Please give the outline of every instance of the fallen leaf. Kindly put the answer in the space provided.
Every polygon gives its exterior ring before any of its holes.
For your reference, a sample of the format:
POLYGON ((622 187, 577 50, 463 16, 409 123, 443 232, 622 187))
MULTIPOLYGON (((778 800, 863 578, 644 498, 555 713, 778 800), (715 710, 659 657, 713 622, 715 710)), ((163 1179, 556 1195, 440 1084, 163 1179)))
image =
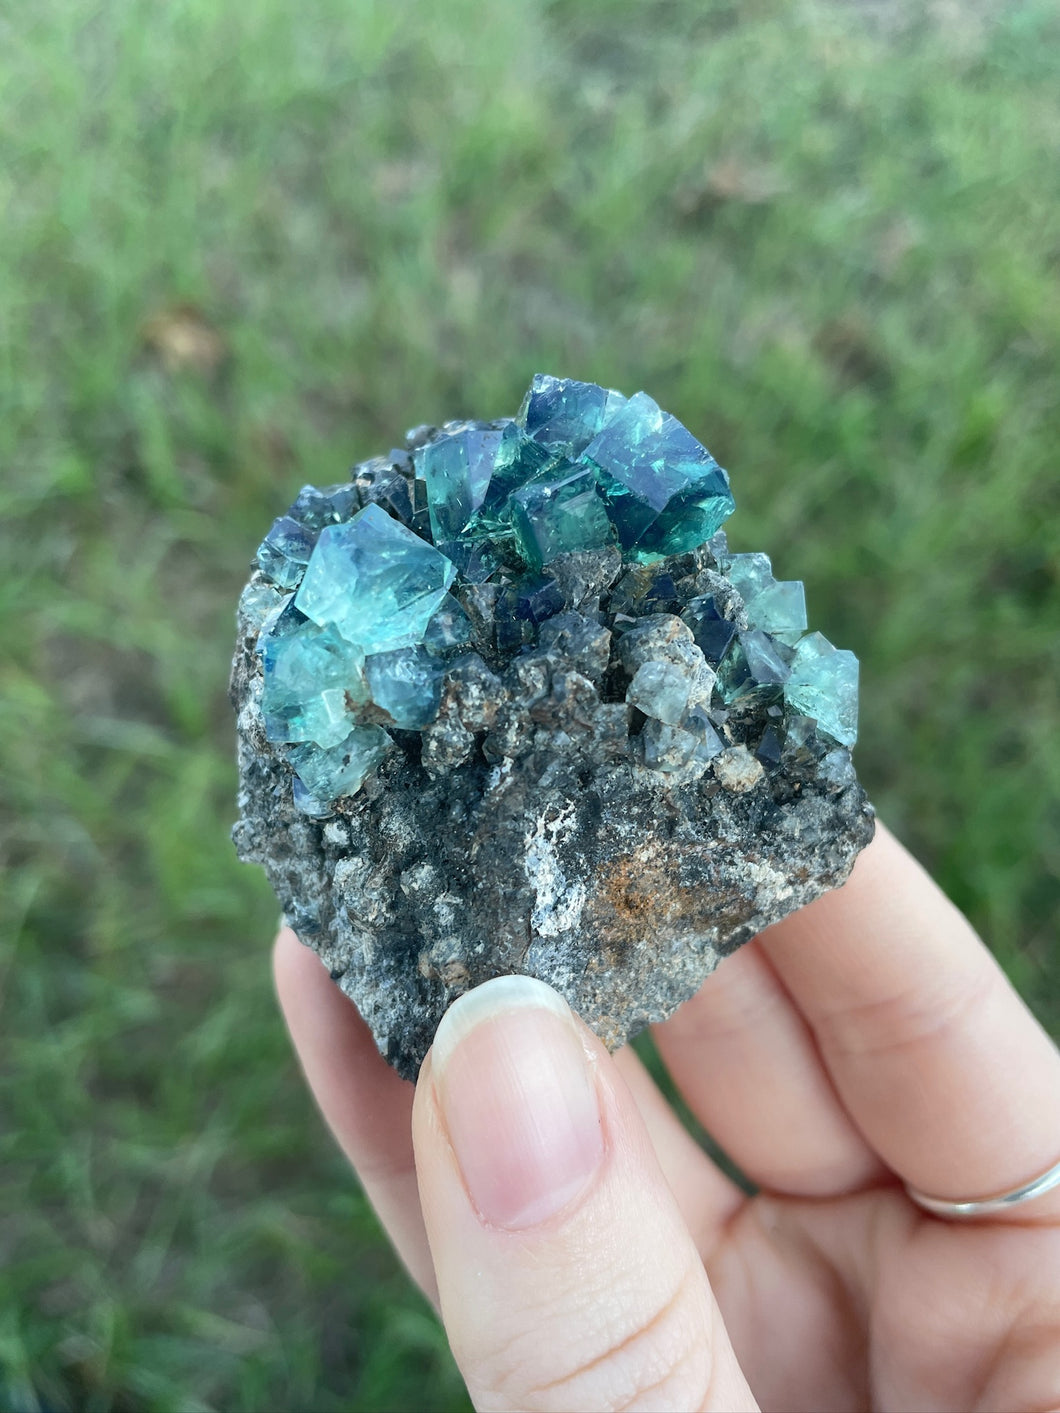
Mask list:
POLYGON ((166 308, 153 315, 143 327, 144 346, 159 357, 168 372, 174 373, 191 370, 204 374, 214 373, 228 355, 226 340, 207 320, 200 310, 191 304, 178 304, 166 308))

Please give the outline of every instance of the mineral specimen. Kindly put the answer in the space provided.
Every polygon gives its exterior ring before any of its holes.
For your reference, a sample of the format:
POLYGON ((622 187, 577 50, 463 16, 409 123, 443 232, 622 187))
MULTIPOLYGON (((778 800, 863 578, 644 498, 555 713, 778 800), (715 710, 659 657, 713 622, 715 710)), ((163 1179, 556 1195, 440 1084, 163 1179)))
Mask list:
POLYGON ((808 629, 802 584, 776 580, 766 554, 731 554, 721 527, 734 508, 727 475, 689 431, 643 392, 629 398, 593 384, 536 375, 516 417, 414 429, 403 447, 355 467, 347 484, 303 490, 267 533, 240 603, 232 688, 239 719, 241 857, 263 863, 291 924, 365 1016, 382 1051, 403 1075, 415 1077, 444 1009, 460 992, 498 973, 527 972, 557 987, 611 1047, 675 1010, 726 955, 758 931, 843 881, 872 831, 873 814, 851 766, 857 714, 857 659, 808 629))

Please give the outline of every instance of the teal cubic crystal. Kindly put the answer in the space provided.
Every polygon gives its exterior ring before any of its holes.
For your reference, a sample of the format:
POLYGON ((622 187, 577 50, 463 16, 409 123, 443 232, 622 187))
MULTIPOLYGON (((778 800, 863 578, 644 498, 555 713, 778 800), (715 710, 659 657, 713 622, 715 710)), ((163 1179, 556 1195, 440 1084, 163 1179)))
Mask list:
POLYGON ((697 546, 713 535, 735 507, 726 474, 704 447, 670 414, 664 413, 646 393, 635 393, 586 447, 581 458, 597 470, 609 517, 615 526, 620 544, 637 559, 684 552, 697 546))
POLYGON ((748 606, 761 592, 776 582, 773 575, 770 557, 760 552, 734 554, 728 558, 727 576, 748 606))
POLYGON ((852 652, 836 648, 817 631, 801 639, 795 649, 789 676, 784 686, 785 702, 795 711, 814 719, 819 729, 844 746, 853 746, 857 738, 858 692, 858 660, 852 652))
POLYGON ((438 666, 423 646, 417 646, 371 655, 365 661, 365 676, 372 702, 390 716, 395 726, 404 729, 422 729, 437 716, 440 698, 441 676, 438 666))
POLYGON ((295 807, 308 816, 319 819, 329 818, 334 812, 333 803, 321 800, 311 794, 306 788, 297 774, 292 777, 292 796, 295 807))
POLYGON ((426 494, 433 542, 455 565, 465 581, 486 582, 503 563, 518 568, 522 559, 512 525, 512 493, 533 482, 558 480, 575 471, 571 463, 533 440, 511 419, 501 428, 482 429, 474 426, 461 427, 418 450, 413 457, 426 494))
POLYGON ((275 640, 293 632, 309 621, 295 606, 295 594, 290 592, 281 596, 275 606, 267 615, 262 622, 256 649, 259 655, 263 654, 267 646, 275 640))
POLYGON ((570 459, 577 457, 597 434, 620 410, 627 401, 622 394, 595 384, 537 374, 532 381, 516 419, 534 441, 553 449, 570 459))
POLYGON ((471 521, 468 533, 476 534, 476 527, 505 521, 505 512, 511 493, 522 486, 542 479, 559 479, 573 468, 568 458, 531 438, 517 422, 511 421, 503 429, 494 464, 492 478, 483 500, 481 510, 471 521))
POLYGON ((313 743, 291 746, 286 755, 307 793, 319 808, 346 795, 352 795, 360 789, 364 781, 382 762, 393 743, 385 730, 376 726, 356 726, 340 742, 328 748, 313 743))
POLYGON ((435 544, 444 549, 450 542, 457 542, 474 514, 482 504, 492 477, 503 435, 502 430, 482 430, 471 428, 443 436, 416 451, 414 458, 416 473, 425 483, 432 535, 435 544))
POLYGON ((559 481, 531 484, 515 492, 511 499, 512 524, 519 549, 527 564, 538 569, 561 553, 600 548, 614 540, 613 531, 598 492, 595 478, 591 472, 583 468, 559 481))
POLYGON ((369 698, 363 674, 364 655, 330 626, 322 628, 307 619, 289 630, 264 634, 259 644, 263 663, 262 711, 268 738, 275 742, 314 742, 323 747, 337 746, 348 734, 354 723, 351 709, 369 698))
POLYGON ((360 647, 365 655, 419 644, 432 615, 441 603, 456 574, 455 565, 435 548, 371 503, 346 524, 327 526, 321 533, 295 600, 297 608, 320 626, 334 626, 347 641, 360 647))
POLYGON ((787 645, 794 646, 806 631, 808 625, 804 587, 801 581, 778 581, 763 591, 748 608, 749 619, 754 627, 764 630, 787 645))
POLYGON ((769 557, 763 553, 734 554, 729 558, 728 576, 744 600, 751 626, 767 632, 790 645, 794 645, 808 627, 803 584, 799 581, 778 581, 774 578, 769 557))
MULTIPOLYGON (((563 593, 555 578, 547 575, 535 575, 520 582, 513 586, 515 615, 518 619, 531 621, 536 624, 542 623, 563 609, 566 603, 563 593)), ((498 612, 502 611, 502 601, 498 601, 498 612)))

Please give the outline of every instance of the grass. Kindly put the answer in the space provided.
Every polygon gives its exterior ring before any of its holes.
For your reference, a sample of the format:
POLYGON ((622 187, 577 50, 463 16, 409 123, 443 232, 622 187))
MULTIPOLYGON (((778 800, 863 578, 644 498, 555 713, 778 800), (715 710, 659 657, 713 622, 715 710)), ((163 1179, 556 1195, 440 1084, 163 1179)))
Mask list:
POLYGON ((1060 823, 1058 357, 1060 350, 1060 16, 1052 3, 914 8, 749 0, 446 0, 321 0, 218 7, 209 0, 36 0, 1 21, 0 534, 3 1071, 0 1090, 0 1403, 17 1410, 459 1409, 466 1399, 437 1326, 405 1282, 302 1089, 271 996, 266 957, 276 909, 262 878, 234 861, 232 729, 224 690, 235 597, 262 529, 304 480, 330 482, 413 421, 511 410, 538 368, 648 390, 700 433, 735 477, 734 544, 771 550, 782 575, 806 579, 813 623, 863 658, 862 775, 885 815, 971 915, 1051 1028, 1060 1028, 1060 823))

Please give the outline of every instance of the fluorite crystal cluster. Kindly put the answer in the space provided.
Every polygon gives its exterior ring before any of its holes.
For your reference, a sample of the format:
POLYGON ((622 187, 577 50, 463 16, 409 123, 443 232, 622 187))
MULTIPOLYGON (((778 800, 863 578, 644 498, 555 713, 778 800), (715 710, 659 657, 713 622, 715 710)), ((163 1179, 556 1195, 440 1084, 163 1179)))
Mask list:
POLYGON ((349 482, 323 489, 307 486, 266 534, 241 603, 232 692, 240 715, 242 818, 235 834, 243 856, 264 863, 290 920, 368 1017, 382 1050, 403 1073, 414 1075, 447 1003, 468 986, 505 971, 527 971, 555 984, 611 1044, 673 1010, 729 949, 842 879, 872 831, 872 813, 850 764, 857 719, 857 659, 808 629, 802 583, 776 579, 765 553, 731 553, 721 526, 735 508, 727 475, 690 432, 642 391, 629 398, 593 384, 536 375, 516 417, 415 428, 402 447, 355 467, 349 482))

